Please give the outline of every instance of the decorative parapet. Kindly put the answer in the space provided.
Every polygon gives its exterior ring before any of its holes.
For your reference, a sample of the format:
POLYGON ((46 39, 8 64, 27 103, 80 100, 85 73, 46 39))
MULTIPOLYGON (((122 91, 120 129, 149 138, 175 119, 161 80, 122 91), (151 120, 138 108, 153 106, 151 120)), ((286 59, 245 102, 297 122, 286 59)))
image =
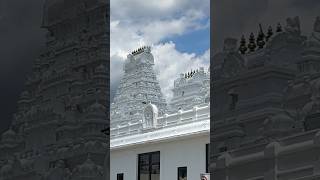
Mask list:
POLYGON ((133 134, 129 136, 118 137, 116 138, 111 139, 110 144, 110 149, 113 150, 130 146, 133 146, 141 144, 150 143, 160 142, 164 141, 181 137, 187 137, 200 134, 207 133, 209 134, 210 130, 210 117, 208 117, 200 121, 192 121, 188 123, 180 124, 178 125, 180 126, 172 126, 168 125, 164 127, 160 128, 157 128, 152 131, 144 133, 137 134, 133 134))
MULTIPOLYGON (((201 106, 196 106, 192 109, 187 110, 185 111, 181 110, 176 113, 170 114, 164 114, 163 116, 159 117, 156 119, 154 125, 153 123, 153 128, 148 127, 148 132, 157 131, 163 129, 174 127, 178 127, 185 124, 191 124, 195 122, 209 121, 210 119, 210 104, 206 104, 201 106)), ((136 119, 136 120, 128 122, 120 122, 116 124, 111 127, 111 139, 116 139, 120 138, 124 136, 129 136, 137 134, 141 134, 145 133, 143 126, 144 121, 145 120, 141 119, 140 120, 136 119)))

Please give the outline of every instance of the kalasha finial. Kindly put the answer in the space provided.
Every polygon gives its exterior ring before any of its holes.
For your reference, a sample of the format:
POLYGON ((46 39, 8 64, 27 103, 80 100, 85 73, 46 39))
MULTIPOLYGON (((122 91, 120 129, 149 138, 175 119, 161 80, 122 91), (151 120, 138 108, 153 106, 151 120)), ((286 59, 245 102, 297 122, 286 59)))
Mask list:
POLYGON ((265 35, 262 28, 261 24, 259 24, 259 31, 258 36, 256 42, 258 46, 259 49, 262 49, 264 47, 265 43, 264 39, 265 37, 265 35))
POLYGON ((278 23, 277 26, 276 32, 282 32, 282 27, 280 23, 278 23))
POLYGON ((266 38, 266 42, 267 41, 272 37, 273 33, 273 31, 272 26, 269 26, 266 38))
POLYGON ((246 40, 243 34, 241 38, 239 50, 241 54, 245 54, 248 48, 247 48, 246 44, 246 40))
POLYGON ((250 52, 254 52, 256 48, 255 38, 253 33, 250 34, 250 35, 248 47, 250 51, 250 52))

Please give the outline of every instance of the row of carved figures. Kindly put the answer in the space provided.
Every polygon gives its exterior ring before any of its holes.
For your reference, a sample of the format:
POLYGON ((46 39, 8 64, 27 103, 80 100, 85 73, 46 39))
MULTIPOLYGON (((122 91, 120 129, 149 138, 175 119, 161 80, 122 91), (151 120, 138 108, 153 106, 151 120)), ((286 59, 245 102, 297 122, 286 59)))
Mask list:
MULTIPOLYGON (((259 30, 257 38, 255 38, 254 33, 251 33, 249 37, 249 42, 247 43, 245 38, 243 34, 240 41, 239 52, 242 54, 246 54, 249 49, 249 52, 254 52, 257 48, 260 49, 264 48, 265 45, 268 40, 272 37, 274 33, 271 25, 270 27, 269 25, 266 36, 265 33, 263 31, 261 24, 259 24, 259 30)), ((276 32, 278 33, 283 31, 282 27, 280 23, 279 22, 276 28, 276 32)))

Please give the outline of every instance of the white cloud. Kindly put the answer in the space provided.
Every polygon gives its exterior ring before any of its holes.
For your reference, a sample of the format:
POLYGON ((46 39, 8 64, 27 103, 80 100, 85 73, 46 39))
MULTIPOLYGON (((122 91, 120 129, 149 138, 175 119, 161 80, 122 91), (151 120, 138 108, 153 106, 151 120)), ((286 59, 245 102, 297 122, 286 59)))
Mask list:
POLYGON ((178 51, 173 42, 160 43, 163 40, 167 40, 172 37, 182 35, 188 32, 209 27, 209 23, 208 19, 209 15, 209 0, 162 0, 161 3, 157 0, 150 0, 146 1, 138 0, 111 0, 111 34, 110 38, 111 72, 111 97, 113 96, 123 73, 122 70, 122 65, 128 53, 140 46, 145 45, 152 45, 152 52, 155 57, 155 67, 162 90, 167 99, 170 99, 174 79, 181 73, 200 66, 208 66, 209 62, 209 51, 200 56, 193 53, 183 53, 178 51))

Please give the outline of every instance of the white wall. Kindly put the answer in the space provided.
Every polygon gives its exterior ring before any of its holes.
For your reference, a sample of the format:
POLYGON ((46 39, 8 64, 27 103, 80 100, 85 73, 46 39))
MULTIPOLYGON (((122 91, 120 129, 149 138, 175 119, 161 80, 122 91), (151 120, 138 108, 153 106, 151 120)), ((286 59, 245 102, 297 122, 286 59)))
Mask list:
POLYGON ((129 148, 120 150, 111 150, 110 155, 110 180, 116 180, 117 173, 124 173, 124 180, 137 180, 137 162, 138 154, 157 151, 160 151, 160 180, 177 180, 177 168, 180 167, 187 166, 188 179, 192 180, 196 180, 200 179, 200 173, 205 173, 206 163, 206 147, 205 145, 209 143, 209 132, 200 136, 194 137, 187 137, 184 139, 175 139, 174 141, 149 144, 144 144, 129 148))

